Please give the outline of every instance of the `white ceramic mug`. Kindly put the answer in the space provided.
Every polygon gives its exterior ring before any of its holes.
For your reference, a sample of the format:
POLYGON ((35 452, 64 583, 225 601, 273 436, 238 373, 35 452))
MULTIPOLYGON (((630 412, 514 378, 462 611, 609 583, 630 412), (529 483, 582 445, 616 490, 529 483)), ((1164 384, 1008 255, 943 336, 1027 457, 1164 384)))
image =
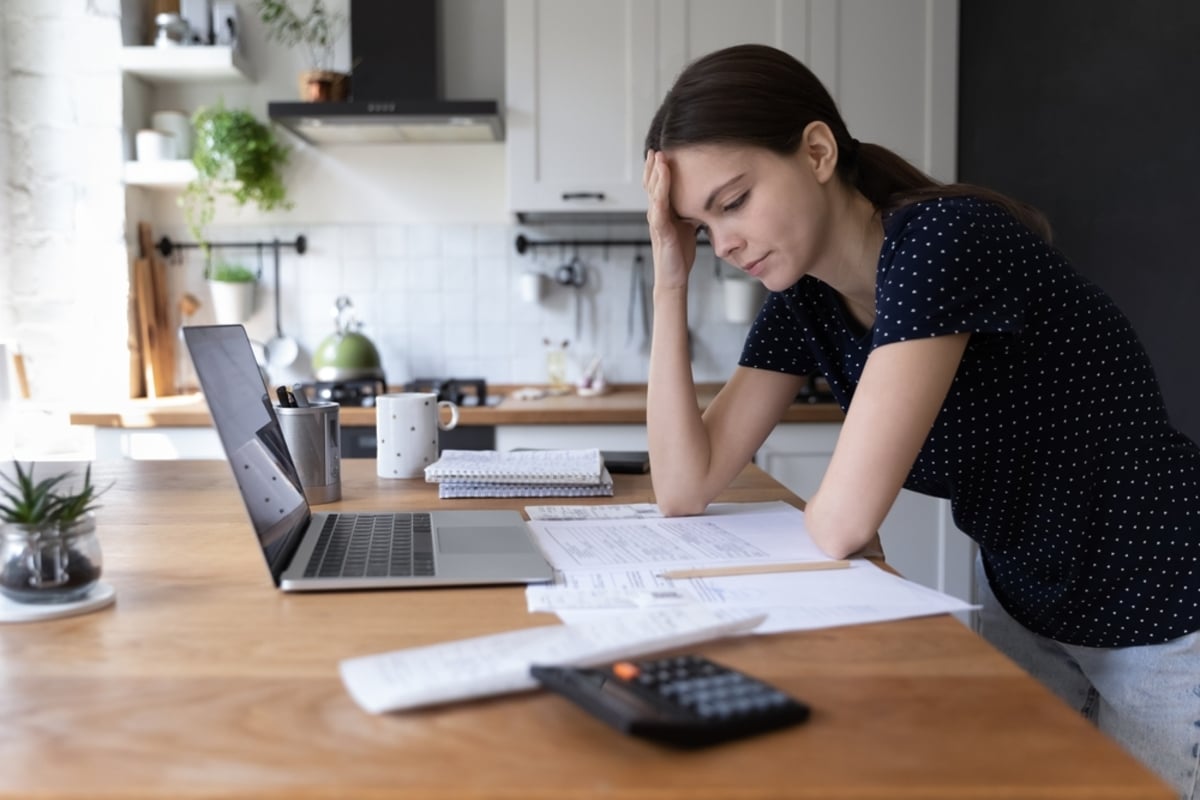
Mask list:
POLYGON ((141 129, 135 135, 135 147, 136 161, 158 161, 175 159, 175 140, 173 135, 169 132, 152 129, 141 129))
POLYGON ((451 401, 438 401, 436 393, 385 393, 376 398, 377 434, 377 476, 387 478, 423 478, 425 467, 437 460, 439 451, 438 444, 439 430, 450 430, 457 426, 459 415, 458 406, 451 401), (443 409, 449 410, 449 420, 444 422, 440 416, 443 409))
POLYGON ((523 302, 531 304, 540 302, 544 297, 548 280, 547 276, 540 272, 528 271, 519 275, 519 288, 520 296, 523 302))

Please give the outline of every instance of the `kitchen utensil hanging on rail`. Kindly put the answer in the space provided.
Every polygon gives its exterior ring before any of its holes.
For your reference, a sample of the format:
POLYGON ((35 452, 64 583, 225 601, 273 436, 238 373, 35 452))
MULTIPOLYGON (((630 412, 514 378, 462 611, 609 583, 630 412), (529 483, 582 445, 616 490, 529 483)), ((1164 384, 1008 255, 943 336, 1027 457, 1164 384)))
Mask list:
POLYGON ((560 285, 574 290, 575 328, 575 338, 579 341, 582 337, 582 290, 587 282, 587 266, 575 253, 569 262, 557 268, 555 272, 555 281, 560 285))
MULTIPOLYGON (((267 364, 273 373, 280 374, 294 366, 300 357, 300 347, 298 341, 283 333, 281 322, 281 286, 280 255, 281 243, 277 239, 272 243, 274 263, 274 310, 275 334, 265 345, 267 364)), ((262 242, 258 246, 261 259, 262 242)), ((273 380, 277 375, 273 374, 273 380)))
POLYGON ((634 257, 631 268, 631 279, 627 317, 627 346, 639 353, 647 353, 650 342, 650 313, 647 290, 647 275, 645 261, 639 250, 634 257))

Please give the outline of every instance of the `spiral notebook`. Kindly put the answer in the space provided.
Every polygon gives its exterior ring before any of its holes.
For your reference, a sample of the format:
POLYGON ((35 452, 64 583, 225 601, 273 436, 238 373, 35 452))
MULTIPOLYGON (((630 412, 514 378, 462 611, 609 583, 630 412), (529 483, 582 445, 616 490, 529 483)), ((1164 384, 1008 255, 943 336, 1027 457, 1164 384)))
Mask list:
POLYGON ((426 481, 439 484, 439 498, 491 497, 612 496, 613 482, 598 449, 563 450, 493 451, 447 450, 443 451, 439 460, 425 468, 426 481))
POLYGON ((552 450, 521 450, 504 452, 492 450, 460 450, 446 449, 437 461, 425 468, 426 481, 436 483, 448 480, 492 481, 517 484, 599 484, 604 468, 600 449, 552 450))

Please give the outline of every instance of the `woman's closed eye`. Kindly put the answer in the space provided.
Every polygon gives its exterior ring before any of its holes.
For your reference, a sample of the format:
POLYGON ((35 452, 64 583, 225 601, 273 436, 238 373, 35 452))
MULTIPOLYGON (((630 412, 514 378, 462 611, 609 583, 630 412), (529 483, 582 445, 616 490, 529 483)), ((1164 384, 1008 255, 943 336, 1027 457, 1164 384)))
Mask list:
POLYGON ((726 213, 735 211, 744 205, 749 195, 748 191, 740 195, 730 202, 722 206, 722 211, 726 213))
MULTIPOLYGON (((721 207, 721 212, 725 214, 732 213, 741 208, 747 200, 749 195, 749 190, 738 196, 734 199, 721 207)), ((702 223, 695 223, 695 231, 698 236, 703 235, 707 236, 709 232, 708 226, 702 223)))

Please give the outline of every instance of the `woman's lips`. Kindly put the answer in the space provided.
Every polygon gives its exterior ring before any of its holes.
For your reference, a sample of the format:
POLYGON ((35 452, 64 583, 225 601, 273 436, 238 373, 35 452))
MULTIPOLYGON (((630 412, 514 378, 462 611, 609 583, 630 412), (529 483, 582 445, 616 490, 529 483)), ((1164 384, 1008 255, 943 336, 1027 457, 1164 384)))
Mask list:
POLYGON ((753 277, 758 277, 762 271, 766 257, 765 256, 754 261, 748 263, 743 266, 742 270, 753 277))

